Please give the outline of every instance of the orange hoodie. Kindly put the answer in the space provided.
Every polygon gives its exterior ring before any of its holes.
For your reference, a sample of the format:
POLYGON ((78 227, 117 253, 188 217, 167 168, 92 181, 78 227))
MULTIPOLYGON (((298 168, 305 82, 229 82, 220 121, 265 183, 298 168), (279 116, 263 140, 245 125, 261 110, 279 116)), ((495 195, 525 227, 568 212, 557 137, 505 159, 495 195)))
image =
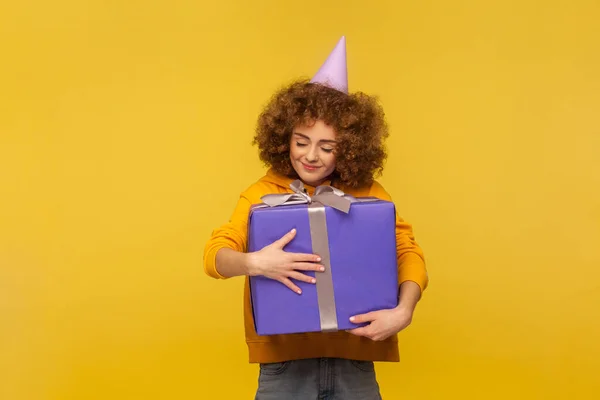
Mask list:
MULTIPOLYGON (((334 332, 316 332, 282 335, 258 336, 255 330, 249 288, 249 280, 246 276, 244 291, 244 313, 245 335, 249 353, 249 362, 256 363, 282 362, 295 359, 308 358, 330 357, 374 361, 399 361, 397 337, 396 334, 384 341, 373 341, 367 338, 354 335, 344 331, 334 332)), ((208 276, 219 279, 225 279, 216 269, 216 253, 223 248, 228 248, 241 252, 247 251, 247 225, 251 205, 260 203, 263 195, 271 193, 291 193, 290 184, 293 180, 270 171, 242 193, 229 222, 213 231, 204 251, 204 270, 208 276)), ((427 287, 428 279, 422 250, 415 241, 411 225, 407 224, 397 214, 396 225, 396 235, 399 278, 399 284, 408 280, 416 282, 422 291, 427 287)), ((377 181, 369 187, 357 190, 337 185, 326 181, 323 185, 332 185, 355 197, 365 197, 370 196, 385 200, 391 201, 390 196, 377 181)), ((314 187, 304 185, 310 196, 314 193, 314 187)))

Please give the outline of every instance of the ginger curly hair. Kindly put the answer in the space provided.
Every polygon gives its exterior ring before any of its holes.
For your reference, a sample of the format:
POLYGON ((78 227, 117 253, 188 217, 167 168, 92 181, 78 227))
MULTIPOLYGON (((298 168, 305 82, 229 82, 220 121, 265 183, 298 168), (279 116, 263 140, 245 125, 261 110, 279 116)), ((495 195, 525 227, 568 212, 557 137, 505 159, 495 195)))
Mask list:
POLYGON ((338 184, 353 188, 363 187, 371 185, 375 177, 383 172, 383 165, 387 156, 383 142, 389 134, 383 110, 375 98, 362 93, 346 94, 323 85, 301 80, 293 83, 275 93, 258 118, 253 144, 258 146, 260 160, 280 174, 297 178, 289 158, 291 135, 294 128, 302 123, 308 125, 317 120, 321 120, 335 130, 337 144, 334 152, 336 159, 336 169, 331 178, 338 184))

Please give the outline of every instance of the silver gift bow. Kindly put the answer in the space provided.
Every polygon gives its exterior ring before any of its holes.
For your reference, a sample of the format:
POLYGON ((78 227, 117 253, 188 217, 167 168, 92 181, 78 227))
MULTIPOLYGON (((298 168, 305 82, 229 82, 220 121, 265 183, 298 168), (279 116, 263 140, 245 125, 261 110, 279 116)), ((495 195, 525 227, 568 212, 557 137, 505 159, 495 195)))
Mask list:
POLYGON ((268 194, 261 197, 262 202, 268 207, 276 207, 285 205, 308 204, 309 220, 311 237, 312 251, 320 256, 325 270, 317 275, 316 282, 321 331, 326 332, 338 331, 338 325, 332 277, 325 207, 329 206, 345 213, 349 212, 351 203, 358 200, 331 186, 318 186, 312 197, 307 194, 301 181, 297 180, 289 184, 294 193, 282 194, 268 194))
POLYGON ((275 207, 283 205, 308 204, 318 203, 335 208, 345 213, 349 213, 350 205, 355 199, 336 188, 331 186, 319 186, 315 188, 315 194, 311 197, 306 192, 303 184, 300 180, 296 180, 289 184, 294 193, 280 194, 268 194, 261 197, 263 203, 271 207, 275 207))

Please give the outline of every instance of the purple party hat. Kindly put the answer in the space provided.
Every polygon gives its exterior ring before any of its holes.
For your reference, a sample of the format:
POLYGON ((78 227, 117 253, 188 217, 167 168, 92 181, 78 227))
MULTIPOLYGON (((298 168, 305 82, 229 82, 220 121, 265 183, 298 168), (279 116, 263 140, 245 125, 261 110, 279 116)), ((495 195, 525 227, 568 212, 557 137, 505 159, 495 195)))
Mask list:
POLYGON ((347 64, 346 63, 346 40, 344 35, 342 37, 321 67, 311 80, 314 83, 320 83, 348 94, 347 64))

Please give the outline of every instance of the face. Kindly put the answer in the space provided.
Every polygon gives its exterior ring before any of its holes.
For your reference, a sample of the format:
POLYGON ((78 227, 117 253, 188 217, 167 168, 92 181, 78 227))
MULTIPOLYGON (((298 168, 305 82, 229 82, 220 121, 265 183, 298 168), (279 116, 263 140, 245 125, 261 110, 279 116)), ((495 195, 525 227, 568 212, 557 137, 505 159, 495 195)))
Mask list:
POLYGON ((290 146, 290 159, 293 167, 303 182, 312 186, 318 186, 330 176, 335 169, 335 158, 334 151, 336 144, 336 135, 334 129, 318 119, 314 124, 309 126, 303 125, 297 126, 292 134, 290 146))

